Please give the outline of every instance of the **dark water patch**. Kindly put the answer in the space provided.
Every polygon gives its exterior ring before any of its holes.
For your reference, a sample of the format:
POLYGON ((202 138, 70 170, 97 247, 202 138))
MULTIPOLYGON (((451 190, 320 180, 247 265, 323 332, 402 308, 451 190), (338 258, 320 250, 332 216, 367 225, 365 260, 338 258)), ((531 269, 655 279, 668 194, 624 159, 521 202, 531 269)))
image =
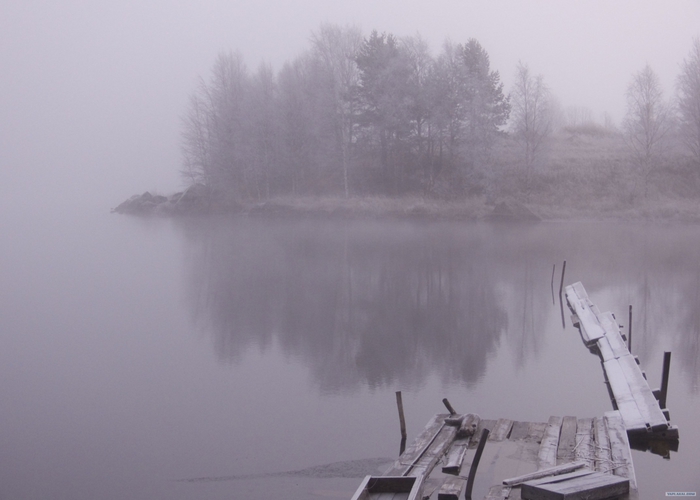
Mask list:
POLYGON ((386 458, 370 458, 357 460, 342 461, 291 471, 274 472, 254 474, 206 477, 183 479, 177 481, 194 483, 211 482, 229 481, 270 477, 298 477, 321 478, 362 478, 368 475, 376 474, 391 463, 394 459, 386 458))

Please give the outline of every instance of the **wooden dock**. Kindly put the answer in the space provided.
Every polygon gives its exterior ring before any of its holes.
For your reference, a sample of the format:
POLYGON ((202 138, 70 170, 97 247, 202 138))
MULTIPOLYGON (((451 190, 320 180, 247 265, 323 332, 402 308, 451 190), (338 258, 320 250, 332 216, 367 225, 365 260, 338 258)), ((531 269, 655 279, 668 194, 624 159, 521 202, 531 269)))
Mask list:
POLYGON ((619 325, 611 312, 601 313, 598 307, 592 303, 581 281, 566 287, 566 301, 573 314, 572 321, 579 330, 583 343, 600 357, 613 406, 621 415, 626 429, 631 439, 637 439, 641 436, 657 439, 678 440, 678 429, 670 424, 667 410, 661 407, 657 398, 658 392, 652 391, 639 365, 639 360, 629 352, 625 337, 621 334, 619 325))
MULTIPOLYGON (((638 499, 637 486, 627 434, 619 411, 611 411, 600 417, 591 418, 561 417, 551 416, 547 422, 523 422, 506 419, 488 420, 473 414, 461 415, 439 414, 432 418, 424 430, 385 473, 385 477, 415 477, 421 479, 421 499, 455 500, 463 498, 469 475, 483 429, 490 429, 482 455, 472 481, 476 484, 474 493, 485 492, 484 500, 517 500, 523 498, 546 498, 527 491, 547 491, 551 489, 567 489, 585 495, 594 490, 613 493, 624 499, 638 499)), ((383 493, 372 496, 360 487, 354 498, 408 499, 408 493, 383 493)), ((372 476, 367 476, 362 485, 370 484, 372 476)), ((583 495, 561 498, 588 498, 583 495)), ((610 498, 603 495, 594 498, 610 498)))

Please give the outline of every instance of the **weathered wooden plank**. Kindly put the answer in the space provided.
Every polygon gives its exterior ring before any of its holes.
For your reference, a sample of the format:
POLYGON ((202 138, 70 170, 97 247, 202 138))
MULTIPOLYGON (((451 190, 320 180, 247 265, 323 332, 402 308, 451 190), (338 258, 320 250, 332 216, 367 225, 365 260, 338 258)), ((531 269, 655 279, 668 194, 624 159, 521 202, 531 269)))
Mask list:
POLYGON ((626 378, 633 396, 642 416, 652 429, 664 429, 668 427, 668 423, 655 397, 633 356, 628 353, 617 360, 626 378))
POLYGON ((576 417, 570 416, 565 416, 562 421, 556 459, 556 464, 561 464, 574 461, 574 451, 576 444, 576 437, 577 421, 576 417))
POLYGON ((522 497, 530 500, 600 500, 610 498, 614 498, 629 492, 629 480, 619 477, 597 473, 587 475, 564 481, 533 485, 525 482, 522 487, 522 497))
POLYGON ((615 354, 606 335, 597 340, 596 345, 601 358, 604 362, 615 358, 615 354))
POLYGON ((543 422, 531 422, 529 425, 529 432, 526 441, 531 442, 541 443, 546 429, 548 424, 543 422))
POLYGON ((483 429, 487 429, 490 431, 493 429, 497 422, 497 420, 492 420, 480 419, 477 428, 470 441, 469 445, 469 449, 475 449, 478 445, 480 438, 483 429))
POLYGON ((414 441, 385 473, 384 476, 402 476, 411 469, 413 462, 425 452, 428 446, 436 437, 439 432, 443 427, 445 418, 450 415, 444 414, 437 414, 430 420, 422 432, 418 435, 414 441))
POLYGON ((561 417, 552 416, 550 417, 541 442, 538 454, 538 470, 555 466, 557 459, 557 451, 562 420, 561 417))
POLYGON ((595 445, 595 470, 601 472, 609 472, 611 460, 610 444, 606 425, 603 417, 595 417, 593 423, 593 429, 595 445))
POLYGON ((630 479, 630 488, 633 492, 637 492, 637 485, 630 447, 626 430, 619 412, 614 411, 605 413, 604 418, 610 443, 612 463, 614 467, 613 474, 619 476, 630 479))
POLYGON ((566 297, 570 307, 579 319, 579 329, 585 345, 590 345, 605 335, 605 331, 600 324, 595 314, 594 310, 591 310, 591 304, 583 286, 580 282, 574 284, 566 287, 566 297))
POLYGON ((535 480, 541 478, 557 476, 570 473, 585 467, 585 462, 573 462, 544 469, 543 469, 516 477, 503 480, 503 484, 509 486, 516 486, 525 482, 535 480))
POLYGON ((617 359, 613 359, 603 362, 606 377, 613 393, 617 408, 621 413, 623 419, 628 430, 632 430, 637 431, 642 430, 646 430, 647 421, 642 415, 633 395, 625 375, 617 359))
POLYGON ((438 491, 438 500, 461 500, 462 492, 467 481, 459 477, 452 476, 447 478, 438 491))
POLYGON ((446 474, 459 474, 469 443, 469 439, 456 439, 453 443, 448 452, 446 462, 441 471, 446 474))
POLYGON ((515 441, 520 440, 524 440, 528 435, 530 426, 529 422, 514 421, 513 423, 511 433, 510 432, 509 440, 515 441))
POLYGON ((582 418, 577 421, 576 442, 574 457, 575 461, 582 461, 586 463, 588 468, 594 469, 595 465, 595 445, 593 435, 593 418, 582 418))
POLYGON ((607 339, 615 357, 619 357, 624 355, 629 354, 627 344, 622 337, 620 331, 618 323, 611 312, 606 312, 599 316, 598 318, 605 331, 605 338, 607 339))
POLYGON ((510 432, 513 422, 512 420, 501 418, 503 419, 499 419, 491 432, 488 438, 489 441, 502 441, 507 438, 510 432))
POLYGON ((554 475, 547 476, 526 481, 529 485, 548 484, 552 483, 557 482, 567 481, 571 479, 585 476, 591 474, 595 473, 595 471, 582 467, 577 470, 571 472, 554 475))
POLYGON ((414 477, 425 476, 427 477, 432 471, 441 457, 445 454, 455 438, 457 431, 457 427, 451 426, 443 426, 435 438, 424 453, 415 462, 411 469, 405 475, 414 477))

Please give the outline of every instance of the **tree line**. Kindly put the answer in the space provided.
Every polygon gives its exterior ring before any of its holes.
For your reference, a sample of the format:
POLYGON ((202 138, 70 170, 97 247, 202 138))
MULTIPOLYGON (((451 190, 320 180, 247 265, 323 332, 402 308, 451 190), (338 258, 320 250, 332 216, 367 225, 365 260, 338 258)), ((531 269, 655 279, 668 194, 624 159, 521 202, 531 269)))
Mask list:
MULTIPOLYGON (((346 196, 419 194, 454 198, 482 191, 497 152, 499 138, 510 137, 519 144, 519 161, 527 183, 544 153, 546 141, 555 126, 557 106, 542 76, 533 75, 526 64, 518 64, 513 88, 506 94, 498 71, 491 69, 488 53, 475 38, 460 45, 446 40, 437 56, 432 55, 421 36, 401 37, 373 31, 367 38, 356 28, 325 24, 310 35, 310 48, 276 72, 267 64, 261 64, 254 73, 248 70, 240 53, 219 53, 207 80, 203 79, 189 98, 182 135, 183 175, 189 183, 200 183, 239 199, 266 199, 274 196, 328 194, 346 196)), ((700 166, 700 39, 696 39, 679 75, 675 103, 663 99, 659 80, 649 67, 634 75, 628 90, 628 111, 622 128, 633 160, 638 163, 643 176, 653 169, 670 134, 682 137, 689 157, 700 166)), ((574 112, 578 120, 587 113, 574 112)))

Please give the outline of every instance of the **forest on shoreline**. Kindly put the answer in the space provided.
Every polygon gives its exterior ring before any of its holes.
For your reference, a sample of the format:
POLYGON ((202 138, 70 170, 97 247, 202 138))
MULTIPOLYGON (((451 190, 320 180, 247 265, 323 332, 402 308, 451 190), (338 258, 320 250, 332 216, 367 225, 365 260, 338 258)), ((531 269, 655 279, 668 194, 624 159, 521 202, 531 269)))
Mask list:
POLYGON ((266 63, 249 72, 240 53, 223 52, 218 55, 208 79, 202 78, 189 98, 182 129, 182 176, 187 186, 196 187, 208 203, 196 202, 199 211, 248 210, 256 207, 327 212, 365 209, 380 214, 391 204, 393 212, 456 212, 462 217, 480 218, 503 200, 530 206, 543 218, 602 215, 652 216, 700 219, 700 209, 695 208, 700 189, 700 38, 694 39, 678 75, 674 94, 666 98, 657 75, 648 65, 630 77, 626 95, 628 112, 621 124, 614 124, 607 115, 598 121, 587 108, 564 107, 551 92, 543 75, 534 75, 523 61, 517 65, 513 87, 505 90, 498 71, 491 68, 488 51, 474 38, 462 44, 446 41, 435 56, 420 35, 403 38, 375 31, 366 37, 356 28, 325 24, 310 35, 310 48, 276 72, 266 63))

